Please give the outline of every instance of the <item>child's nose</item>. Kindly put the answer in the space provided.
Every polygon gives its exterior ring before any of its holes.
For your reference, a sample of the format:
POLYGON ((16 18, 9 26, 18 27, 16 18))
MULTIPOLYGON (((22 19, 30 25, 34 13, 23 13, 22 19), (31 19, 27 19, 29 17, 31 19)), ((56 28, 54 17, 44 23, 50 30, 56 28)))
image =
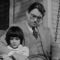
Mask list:
POLYGON ((14 42, 16 42, 16 39, 13 39, 14 42))

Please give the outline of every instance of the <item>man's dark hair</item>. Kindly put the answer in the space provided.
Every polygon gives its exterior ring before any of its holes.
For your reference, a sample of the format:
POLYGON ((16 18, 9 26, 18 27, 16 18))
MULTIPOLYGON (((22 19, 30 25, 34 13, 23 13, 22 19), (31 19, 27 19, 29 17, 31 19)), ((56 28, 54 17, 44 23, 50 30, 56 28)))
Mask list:
POLYGON ((5 39, 8 45, 10 45, 10 38, 13 37, 18 37, 20 39, 20 43, 21 45, 24 39, 24 35, 23 32, 21 28, 17 26, 11 26, 8 30, 6 34, 6 38, 5 39))
POLYGON ((41 13, 43 17, 45 13, 45 9, 43 5, 44 4, 42 4, 38 2, 34 2, 34 3, 30 5, 28 9, 28 13, 30 13, 32 10, 37 8, 40 12, 41 12, 41 13))

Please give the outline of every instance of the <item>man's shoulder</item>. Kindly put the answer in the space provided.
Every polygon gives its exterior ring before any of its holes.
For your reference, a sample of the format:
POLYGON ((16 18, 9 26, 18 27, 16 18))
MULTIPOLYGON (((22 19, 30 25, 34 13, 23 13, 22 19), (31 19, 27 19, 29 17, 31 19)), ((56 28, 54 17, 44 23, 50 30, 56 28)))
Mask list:
POLYGON ((40 31, 49 32, 50 30, 50 28, 45 26, 40 26, 39 29, 40 31))
POLYGON ((21 21, 23 22, 17 23, 15 25, 20 27, 23 31, 24 32, 28 32, 28 28, 26 23, 28 22, 25 21, 21 21))
POLYGON ((17 26, 19 26, 21 28, 25 28, 26 26, 26 21, 21 21, 23 22, 19 22, 12 25, 17 26))
POLYGON ((44 26, 39 29, 40 34, 44 37, 48 37, 47 38, 53 35, 52 34, 52 33, 49 27, 44 27, 44 26))
POLYGON ((16 23, 10 25, 12 26, 22 26, 26 24, 26 21, 23 21, 19 22, 16 23))

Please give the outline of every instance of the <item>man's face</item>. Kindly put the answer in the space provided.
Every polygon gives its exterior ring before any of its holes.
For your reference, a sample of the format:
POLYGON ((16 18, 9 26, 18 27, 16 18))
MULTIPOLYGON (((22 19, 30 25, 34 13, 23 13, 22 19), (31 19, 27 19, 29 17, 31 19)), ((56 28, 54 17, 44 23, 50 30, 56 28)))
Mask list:
POLYGON ((28 14, 28 24, 31 26, 35 26, 41 22, 42 20, 42 14, 37 10, 39 9, 34 9, 29 13, 28 14))
POLYGON ((10 46, 15 49, 16 47, 17 49, 20 44, 20 39, 17 37, 11 37, 10 40, 10 46))

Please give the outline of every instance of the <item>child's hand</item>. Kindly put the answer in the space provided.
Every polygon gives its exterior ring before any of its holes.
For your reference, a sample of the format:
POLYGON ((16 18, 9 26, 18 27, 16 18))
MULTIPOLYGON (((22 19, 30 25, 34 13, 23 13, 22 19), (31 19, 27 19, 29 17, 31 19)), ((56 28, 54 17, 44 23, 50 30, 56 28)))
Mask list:
POLYGON ((3 60, 12 60, 7 54, 3 54, 2 56, 3 60))
POLYGON ((26 56, 22 54, 14 53, 13 55, 16 59, 17 60, 21 60, 19 59, 24 60, 26 59, 26 56))
POLYGON ((5 57, 7 58, 4 58, 4 60, 11 60, 13 59, 9 57, 5 57))
POLYGON ((9 56, 7 54, 3 54, 2 57, 5 58, 9 56))
POLYGON ((12 51, 8 53, 8 56, 10 56, 14 54, 15 52, 16 51, 12 51))
POLYGON ((1 58, 4 60, 12 60, 7 54, 3 54, 1 58))

